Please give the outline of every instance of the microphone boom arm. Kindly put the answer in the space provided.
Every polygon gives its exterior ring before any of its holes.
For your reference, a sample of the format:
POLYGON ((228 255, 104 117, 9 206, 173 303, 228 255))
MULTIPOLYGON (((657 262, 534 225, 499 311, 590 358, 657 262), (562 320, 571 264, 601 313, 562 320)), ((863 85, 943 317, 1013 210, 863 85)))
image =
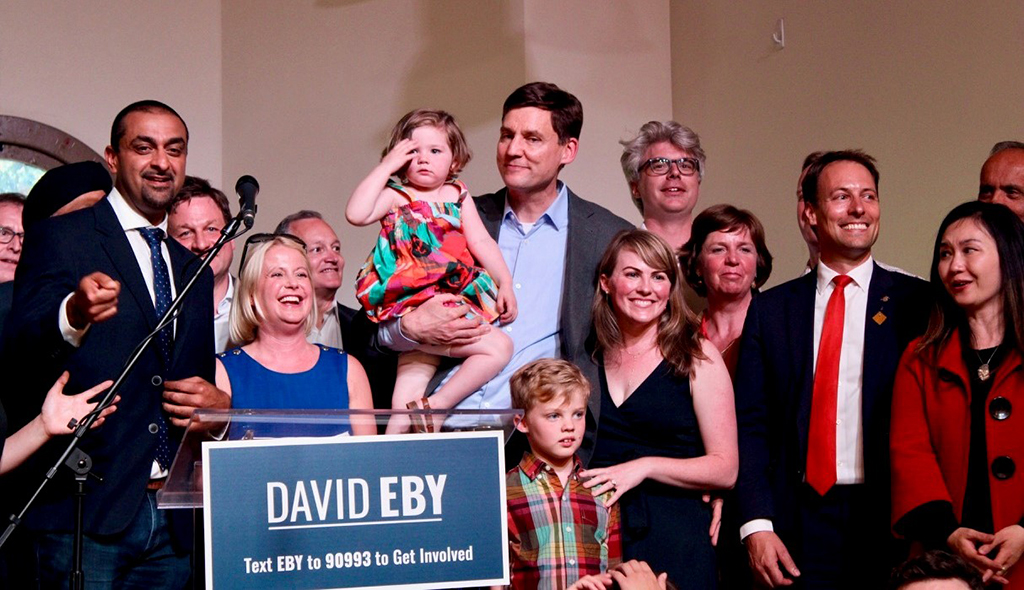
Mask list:
MULTIPOLYGON (((209 267, 213 259, 220 251, 226 243, 246 233, 248 229, 238 232, 245 212, 241 210, 221 232, 220 238, 207 252, 198 268, 186 283, 157 324, 156 328, 139 343, 129 357, 116 380, 93 410, 80 421, 67 447, 50 469, 46 473, 41 483, 17 515, 10 515, 10 522, 0 537, 0 548, 5 543, 47 484, 55 476, 57 471, 77 449, 82 439, 103 410, 109 406, 133 369, 156 335, 176 318, 184 301, 205 269, 209 267)), ((107 418, 116 420, 117 416, 112 416, 107 418)), ((81 455, 88 456, 78 450, 81 455)))

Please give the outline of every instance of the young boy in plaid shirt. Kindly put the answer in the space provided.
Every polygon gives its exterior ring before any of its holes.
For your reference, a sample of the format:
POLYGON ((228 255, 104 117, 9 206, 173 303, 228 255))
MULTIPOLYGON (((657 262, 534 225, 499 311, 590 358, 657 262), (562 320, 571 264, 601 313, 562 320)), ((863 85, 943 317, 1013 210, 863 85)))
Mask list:
POLYGON ((506 477, 511 568, 511 588, 516 589, 566 589, 582 576, 602 573, 621 562, 621 548, 618 504, 606 508, 602 498, 593 496, 592 490, 584 488, 578 474, 583 468, 576 453, 582 443, 590 385, 576 366, 564 360, 541 359, 524 366, 513 375, 510 382, 513 407, 526 411, 516 428, 526 435, 532 451, 526 453, 518 466, 509 471, 506 477))

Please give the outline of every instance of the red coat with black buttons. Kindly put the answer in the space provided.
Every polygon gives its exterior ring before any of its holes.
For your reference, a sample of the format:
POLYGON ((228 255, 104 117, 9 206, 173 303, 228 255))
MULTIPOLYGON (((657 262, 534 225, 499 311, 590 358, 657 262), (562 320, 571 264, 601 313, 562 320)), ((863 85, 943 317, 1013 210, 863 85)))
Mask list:
MULTIPOLYGON (((890 436, 892 483, 892 523, 896 522, 910 511, 928 502, 940 500, 951 502, 958 520, 962 514, 967 481, 970 433, 970 398, 968 370, 963 360, 960 336, 955 332, 935 357, 931 351, 915 352, 919 340, 915 340, 904 353, 895 377, 890 436)), ((986 450, 994 527, 996 531, 1020 522, 1024 514, 1024 369, 1021 356, 1016 349, 1009 352, 996 370, 985 407, 986 450), (993 474, 992 463, 999 457, 1009 458, 1016 467, 1012 475, 1001 480, 993 474), (1011 405, 1010 415, 998 420, 990 410, 992 400, 1004 397, 1011 405)), ((1024 573, 1020 564, 1011 571, 1011 588, 1024 588, 1024 573)))

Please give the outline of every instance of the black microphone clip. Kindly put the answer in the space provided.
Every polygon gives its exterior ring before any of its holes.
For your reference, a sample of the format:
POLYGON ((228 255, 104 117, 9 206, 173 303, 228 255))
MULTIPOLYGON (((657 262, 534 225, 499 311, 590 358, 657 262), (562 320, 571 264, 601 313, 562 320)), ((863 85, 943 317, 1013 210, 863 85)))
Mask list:
POLYGON ((235 188, 236 193, 239 197, 240 209, 240 214, 247 229, 251 229, 253 225, 257 209, 255 201, 257 195, 259 191, 259 185, 256 179, 249 175, 244 175, 237 180, 235 188))

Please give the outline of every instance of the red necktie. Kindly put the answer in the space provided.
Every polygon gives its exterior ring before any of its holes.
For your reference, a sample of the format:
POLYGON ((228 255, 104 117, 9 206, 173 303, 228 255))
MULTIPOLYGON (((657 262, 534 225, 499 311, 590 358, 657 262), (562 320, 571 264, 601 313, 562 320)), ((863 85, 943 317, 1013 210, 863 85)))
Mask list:
POLYGON ((825 310, 814 379, 808 443, 806 474, 807 483, 823 497, 837 481, 836 466, 836 441, 837 395, 840 357, 843 339, 845 312, 845 288, 852 280, 848 275, 837 275, 833 280, 835 286, 825 310))

